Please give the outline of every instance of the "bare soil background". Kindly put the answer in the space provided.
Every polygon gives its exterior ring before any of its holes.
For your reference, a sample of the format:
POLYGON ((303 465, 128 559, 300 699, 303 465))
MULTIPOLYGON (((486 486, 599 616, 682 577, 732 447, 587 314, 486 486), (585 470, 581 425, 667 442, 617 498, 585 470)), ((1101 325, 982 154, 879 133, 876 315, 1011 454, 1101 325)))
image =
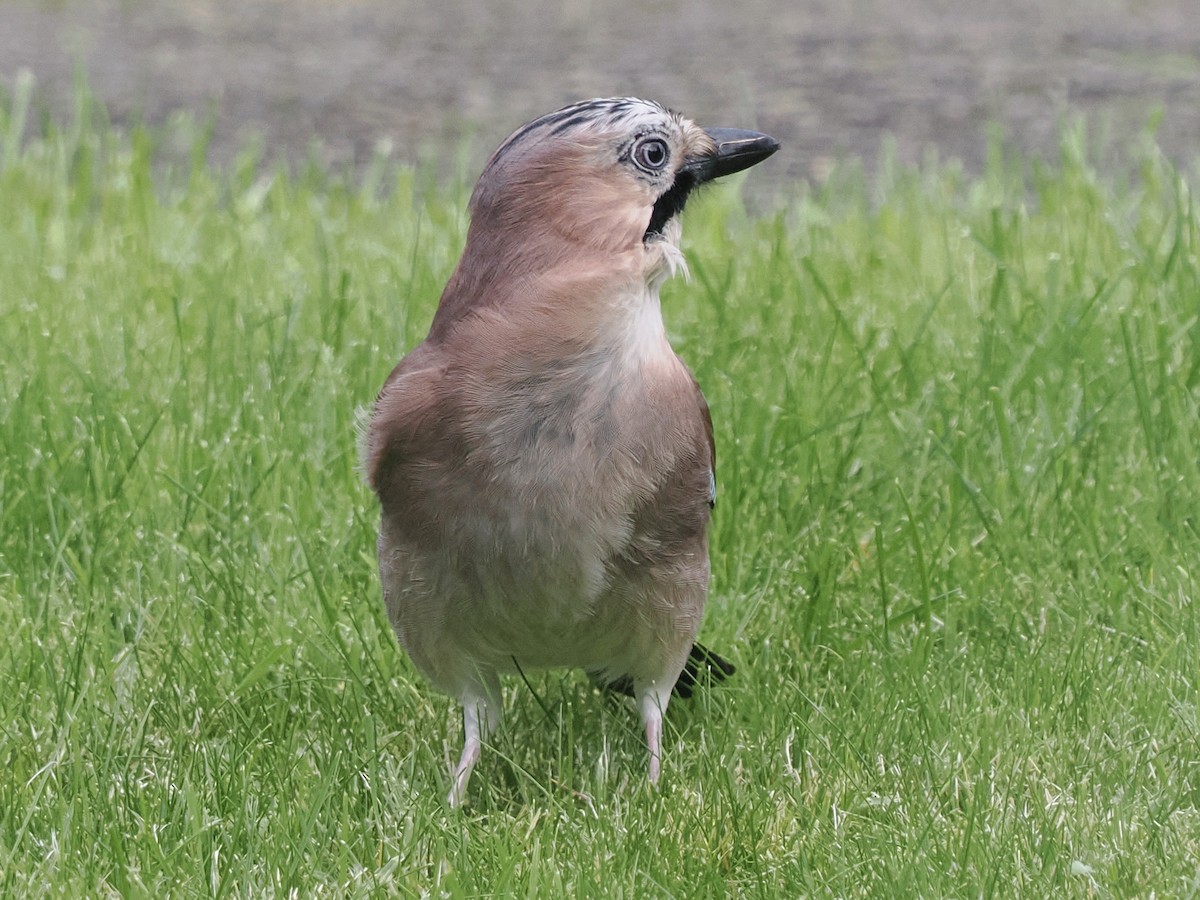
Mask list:
POLYGON ((885 134, 893 135, 900 161, 916 162, 932 148, 976 171, 986 155, 988 123, 1000 124, 1009 143, 1029 156, 1054 156, 1062 120, 1082 113, 1109 146, 1122 149, 1140 134, 1157 109, 1164 114, 1156 137, 1167 155, 1188 166, 1200 156, 1200 7, 1195 0, 953 0, 744 0, 719 2, 572 0, 557 4, 472 0, 241 0, 57 0, 1 0, 0 5, 0 89, 11 90, 22 68, 35 74, 39 106, 58 119, 70 119, 75 71, 82 71, 115 122, 160 122, 178 109, 214 116, 214 158, 227 161, 251 135, 261 135, 270 157, 303 158, 314 147, 331 164, 360 165, 384 141, 398 158, 414 160, 468 145, 473 166, 517 124, 566 102, 593 95, 632 94, 656 98, 704 123, 759 127, 784 141, 775 177, 820 177, 834 158, 853 155, 874 166, 885 134))

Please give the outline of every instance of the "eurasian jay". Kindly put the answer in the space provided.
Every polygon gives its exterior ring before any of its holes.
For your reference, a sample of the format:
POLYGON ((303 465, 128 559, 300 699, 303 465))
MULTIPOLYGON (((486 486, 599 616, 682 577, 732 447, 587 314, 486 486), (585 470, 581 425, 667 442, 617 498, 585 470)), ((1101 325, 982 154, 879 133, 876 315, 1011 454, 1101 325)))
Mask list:
POLYGON ((651 784, 660 776, 662 718, 674 690, 687 694, 698 677, 724 678, 733 667, 694 642, 705 605, 709 574, 707 527, 715 497, 714 448, 709 410, 696 381, 667 341, 658 296, 663 281, 683 269, 679 216, 696 186, 763 161, 779 148, 774 138, 748 131, 703 128, 651 101, 622 98, 586 100, 542 116, 516 131, 491 155, 470 199, 471 220, 462 258, 445 288, 426 339, 394 368, 377 397, 363 452, 365 473, 382 506, 378 553, 384 599, 395 634, 420 671, 463 705, 465 739, 448 800, 460 804, 483 744, 501 720, 499 675, 534 668, 578 666, 602 683, 634 695, 645 728, 651 784))

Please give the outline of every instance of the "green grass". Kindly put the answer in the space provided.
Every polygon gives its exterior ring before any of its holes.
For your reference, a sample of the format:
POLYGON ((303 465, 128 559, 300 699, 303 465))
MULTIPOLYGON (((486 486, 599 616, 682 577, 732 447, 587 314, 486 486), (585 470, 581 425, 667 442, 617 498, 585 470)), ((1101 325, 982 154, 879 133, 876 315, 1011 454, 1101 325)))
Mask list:
POLYGON ((979 178, 932 161, 918 172, 887 164, 873 183, 843 165, 821 189, 788 188, 775 216, 748 217, 728 188, 694 201, 684 231, 693 279, 667 287, 668 330, 707 392, 717 427, 720 494, 713 527, 714 588, 703 635, 741 666, 731 685, 670 711, 663 788, 647 790, 637 717, 571 672, 534 675, 540 702, 517 680, 506 685, 507 726, 476 772, 465 811, 442 803, 462 730, 451 702, 431 690, 395 645, 382 613, 372 557, 376 506, 355 472, 355 418, 401 353, 421 338, 465 232, 465 191, 382 161, 355 175, 268 167, 253 150, 225 172, 205 163, 203 130, 186 125, 121 135, 83 95, 74 124, 24 126, 27 93, 0 105, 0 825, 0 895, 365 895, 1047 897, 1195 896, 1200 885, 1200 261, 1200 225, 1190 184, 1145 144, 1124 172, 1095 172, 1081 130, 1066 130, 1061 158, 1043 166, 998 152, 979 178))

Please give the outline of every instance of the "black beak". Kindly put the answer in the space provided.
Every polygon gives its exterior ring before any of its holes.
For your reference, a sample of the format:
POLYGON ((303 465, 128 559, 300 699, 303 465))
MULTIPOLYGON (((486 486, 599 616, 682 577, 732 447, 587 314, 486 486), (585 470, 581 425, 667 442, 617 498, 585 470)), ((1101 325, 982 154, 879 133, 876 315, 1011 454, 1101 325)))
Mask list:
POLYGON ((749 131, 725 128, 712 128, 705 131, 716 144, 716 152, 686 159, 678 171, 672 186, 656 200, 643 240, 647 240, 662 233, 665 224, 682 211, 691 191, 705 182, 746 169, 766 159, 779 149, 779 142, 765 134, 749 131))
POLYGON ((727 128, 712 128, 705 131, 717 145, 715 154, 688 159, 682 169, 693 174, 698 184, 741 171, 765 160, 779 149, 780 143, 770 136, 752 131, 727 128))

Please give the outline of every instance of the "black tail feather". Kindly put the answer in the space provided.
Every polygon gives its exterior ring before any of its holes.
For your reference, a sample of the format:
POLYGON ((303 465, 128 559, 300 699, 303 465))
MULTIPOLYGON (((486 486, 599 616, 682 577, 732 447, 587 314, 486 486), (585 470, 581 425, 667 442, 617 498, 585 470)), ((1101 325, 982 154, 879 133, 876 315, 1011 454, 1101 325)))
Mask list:
POLYGON ((697 686, 709 685, 721 682, 733 675, 736 670, 732 663, 697 642, 691 649, 688 660, 674 688, 674 693, 683 698, 690 698, 697 686))
MULTIPOLYGON (((688 660, 673 689, 674 694, 685 699, 690 698, 697 687, 719 683, 733 675, 736 669, 732 663, 700 644, 695 642, 690 651, 688 660)), ((629 676, 622 676, 603 685, 607 690, 627 696, 634 696, 633 682, 629 676)))

